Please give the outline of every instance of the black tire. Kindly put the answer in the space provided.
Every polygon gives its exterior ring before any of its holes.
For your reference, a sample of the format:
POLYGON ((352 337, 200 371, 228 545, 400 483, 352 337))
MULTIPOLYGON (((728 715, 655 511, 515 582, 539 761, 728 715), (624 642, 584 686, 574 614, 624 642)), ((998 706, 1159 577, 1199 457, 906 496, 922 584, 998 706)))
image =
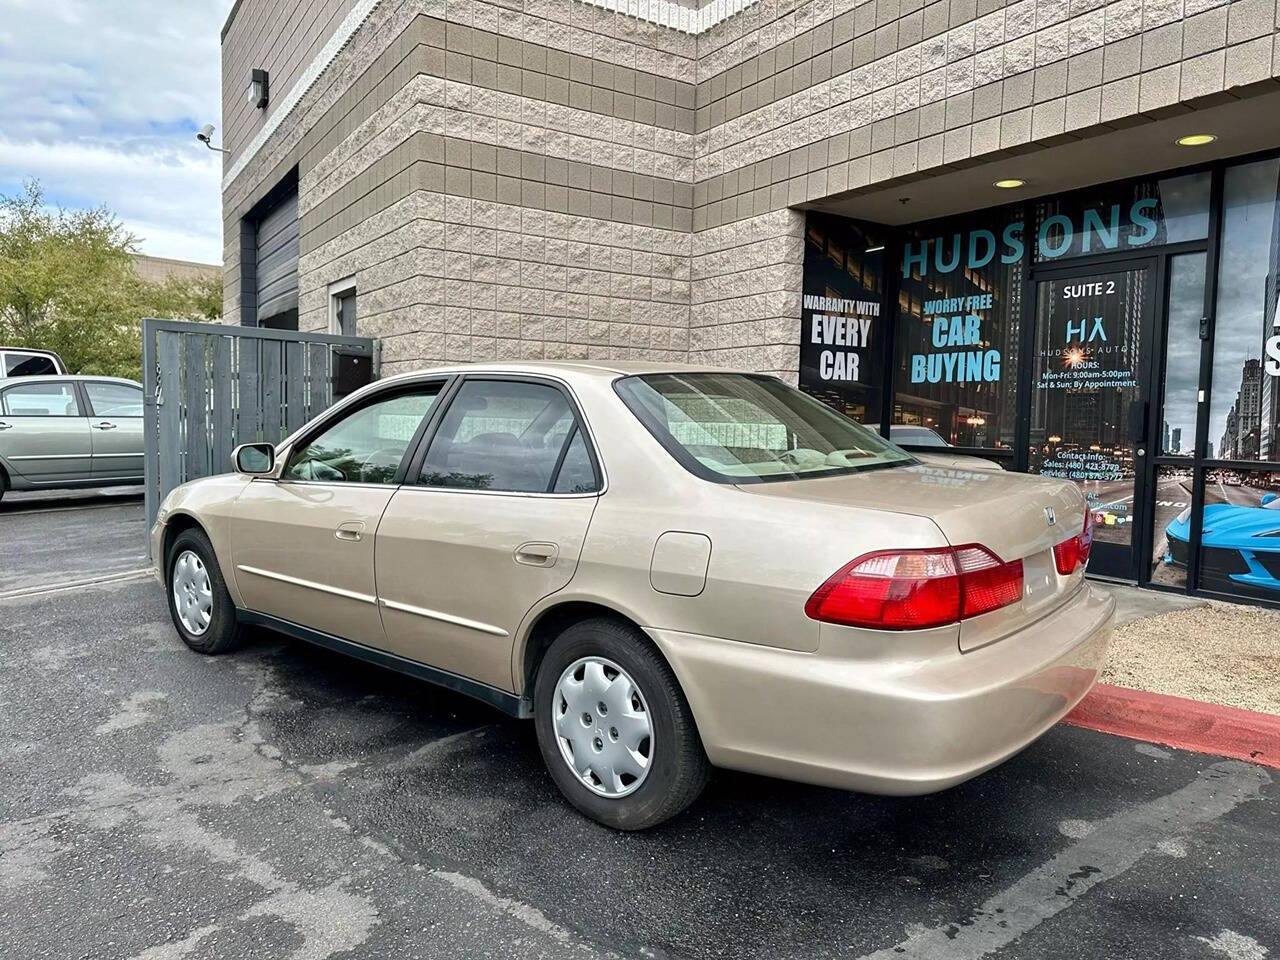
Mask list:
POLYGON ((569 802, 583 814, 609 827, 629 831, 649 828, 680 814, 698 797, 709 779, 710 768, 687 701, 671 669, 653 645, 636 628, 621 622, 602 618, 580 622, 567 628, 552 644, 539 667, 534 687, 535 728, 542 755, 553 780, 569 802), (553 718, 556 687, 564 671, 581 658, 594 656, 611 661, 630 675, 643 696, 653 730, 651 766, 637 789, 621 797, 607 797, 595 792, 583 783, 561 754, 553 718))
POLYGON ((169 608, 174 625, 185 644, 194 651, 208 655, 228 653, 240 647, 244 641, 245 629, 239 622, 234 604, 228 592, 214 551, 206 534, 200 528, 190 528, 179 533, 170 548, 166 560, 166 592, 169 608), (212 598, 211 619, 206 629, 200 634, 193 633, 186 628, 178 614, 173 586, 175 564, 180 556, 187 551, 194 553, 200 560, 208 574, 212 598))

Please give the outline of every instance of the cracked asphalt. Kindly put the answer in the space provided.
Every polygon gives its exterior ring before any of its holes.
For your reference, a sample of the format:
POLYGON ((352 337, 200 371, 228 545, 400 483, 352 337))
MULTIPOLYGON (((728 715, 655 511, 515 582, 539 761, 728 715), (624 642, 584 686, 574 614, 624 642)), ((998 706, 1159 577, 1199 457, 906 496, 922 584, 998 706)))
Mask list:
POLYGON ((143 527, 138 501, 88 497, 69 502, 5 500, 0 525, 0 958, 291 958, 399 957, 848 958, 1178 958, 1256 960, 1280 956, 1280 784, 1277 772, 1061 726, 1001 768, 940 795, 911 799, 877 798, 722 772, 687 815, 646 834, 619 835, 583 819, 562 802, 541 765, 531 727, 461 697, 262 631, 240 654, 202 659, 180 644, 155 581, 135 579, 49 591, 58 584, 137 568, 143 527))

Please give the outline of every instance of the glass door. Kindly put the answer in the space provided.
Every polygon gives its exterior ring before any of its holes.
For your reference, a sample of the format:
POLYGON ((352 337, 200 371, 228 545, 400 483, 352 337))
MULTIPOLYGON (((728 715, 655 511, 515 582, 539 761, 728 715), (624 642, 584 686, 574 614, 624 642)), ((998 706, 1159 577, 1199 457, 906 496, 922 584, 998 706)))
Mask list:
POLYGON ((1094 545, 1090 573, 1137 581, 1145 493, 1146 459, 1148 454, 1150 363, 1155 291, 1154 262, 1147 260, 1037 273, 1028 467, 1031 473, 1074 480, 1087 498, 1094 521, 1094 545))

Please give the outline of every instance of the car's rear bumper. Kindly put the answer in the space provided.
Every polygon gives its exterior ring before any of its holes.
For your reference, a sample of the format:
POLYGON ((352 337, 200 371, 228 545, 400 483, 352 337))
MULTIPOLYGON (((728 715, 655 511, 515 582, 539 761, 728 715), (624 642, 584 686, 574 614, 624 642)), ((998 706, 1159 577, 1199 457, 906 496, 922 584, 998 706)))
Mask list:
POLYGON ((1095 683, 1112 633, 1115 603, 1111 595, 1086 582, 1077 594, 1046 617, 997 642, 965 653, 877 661, 794 651, 661 630, 649 631, 673 666, 693 710, 707 754, 714 765, 807 782, 874 793, 910 795, 945 789, 992 767, 1031 743, 1070 711, 1095 683))

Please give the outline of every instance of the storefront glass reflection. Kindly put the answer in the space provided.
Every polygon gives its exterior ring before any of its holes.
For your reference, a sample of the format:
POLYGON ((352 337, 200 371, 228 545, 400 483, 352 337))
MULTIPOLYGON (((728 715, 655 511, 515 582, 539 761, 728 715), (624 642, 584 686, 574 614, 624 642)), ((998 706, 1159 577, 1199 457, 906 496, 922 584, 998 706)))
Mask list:
POLYGON ((1027 240, 1038 262, 1140 249, 1205 238, 1208 232, 1211 174, 1207 171, 1190 174, 1102 186, 1036 202, 1032 227, 1027 240))
MULTIPOLYGON (((1203 525, 1201 538, 1199 586, 1203 589, 1280 602, 1280 471, 1239 471, 1222 469, 1207 471, 1203 525)), ((1169 527, 1169 537, 1186 536, 1184 528, 1169 527)))
POLYGON ((1204 306, 1205 266, 1206 256, 1203 252, 1170 257, 1166 345, 1164 374, 1160 450, 1166 456, 1193 457, 1195 445, 1201 348, 1199 329, 1204 306))
POLYGON ((874 233, 875 229, 844 218, 812 213, 807 216, 800 345, 800 387, 858 422, 878 426, 881 415, 883 328, 882 310, 884 266, 884 241, 874 233))
POLYGON ((1033 473, 1076 480, 1088 500, 1095 521, 1095 539, 1102 543, 1131 544, 1135 514, 1135 426, 1130 419, 1140 411, 1142 356, 1151 304, 1148 270, 1140 267, 1038 282, 1030 434, 1029 467, 1033 473))
POLYGON ((1011 446, 1014 441, 1025 249, 1021 239, 1021 218, 1018 208, 1007 208, 955 223, 929 224, 910 231, 905 246, 898 306, 893 424, 926 426, 953 446, 994 448, 1011 446))
POLYGON ((1280 331, 1277 301, 1280 296, 1280 209, 1277 205, 1277 188, 1280 181, 1280 158, 1228 168, 1225 174, 1220 264, 1213 352, 1214 357, 1209 429, 1209 457, 1223 460, 1280 461, 1280 331))
POLYGON ((1182 588, 1186 586, 1189 551, 1189 534, 1193 492, 1193 476, 1190 468, 1182 466, 1162 466, 1156 472, 1154 515, 1153 552, 1150 573, 1151 583, 1182 588))

